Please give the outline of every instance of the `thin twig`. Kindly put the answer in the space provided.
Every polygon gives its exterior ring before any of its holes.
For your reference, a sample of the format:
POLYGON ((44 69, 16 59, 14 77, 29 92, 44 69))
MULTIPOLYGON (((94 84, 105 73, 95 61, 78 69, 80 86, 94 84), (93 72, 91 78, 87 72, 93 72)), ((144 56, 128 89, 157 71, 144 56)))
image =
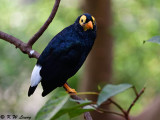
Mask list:
POLYGON ((102 103, 102 105, 108 105, 112 103, 111 101, 107 100, 106 102, 102 103))
POLYGON ((118 108, 119 108, 119 109, 123 114, 127 114, 126 113, 122 107, 114 101, 111 99, 108 100, 113 104, 118 108))
POLYGON ((97 92, 78 92, 77 95, 99 95, 99 93, 97 92))
POLYGON ((48 27, 50 23, 51 23, 54 18, 56 14, 61 0, 56 0, 54 6, 50 15, 47 20, 44 24, 39 30, 36 34, 34 34, 32 38, 28 41, 27 45, 32 46, 39 38, 45 31, 48 27))
POLYGON ((136 88, 135 87, 134 85, 132 88, 134 91, 136 95, 137 97, 138 95, 138 93, 136 88))
POLYGON ((134 99, 132 103, 129 107, 127 111, 128 116, 130 112, 130 111, 134 105, 138 100, 143 93, 144 93, 145 89, 144 87, 137 95, 135 99, 134 99))
POLYGON ((105 110, 101 108, 98 108, 98 110, 104 113, 108 113, 113 114, 120 116, 124 118, 125 116, 122 114, 111 111, 105 110))
POLYGON ((90 105, 94 108, 95 108, 96 111, 100 113, 108 113, 117 115, 122 117, 126 117, 122 114, 111 111, 100 108, 98 108, 93 105, 90 105))

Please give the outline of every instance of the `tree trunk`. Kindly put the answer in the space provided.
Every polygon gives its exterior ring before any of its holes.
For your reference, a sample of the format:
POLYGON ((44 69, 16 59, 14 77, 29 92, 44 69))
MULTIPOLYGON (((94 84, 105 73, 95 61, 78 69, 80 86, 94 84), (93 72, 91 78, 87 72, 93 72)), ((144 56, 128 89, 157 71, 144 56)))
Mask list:
MULTIPOLYGON (((81 90, 86 91, 97 91, 97 86, 101 83, 108 83, 111 78, 112 74, 112 55, 113 39, 111 33, 111 28, 110 30, 112 23, 111 1, 109 0, 85 0, 83 4, 83 9, 86 13, 90 13, 92 15, 96 18, 97 26, 97 38, 94 45, 92 50, 85 64, 85 70, 82 84, 81 85, 81 90)), ((103 114, 103 115, 96 112, 93 112, 92 115, 94 120, 106 120, 106 119, 108 116, 108 114, 103 114)), ((94 101, 96 101, 97 97, 95 96, 85 96, 89 99, 91 99, 94 101)))

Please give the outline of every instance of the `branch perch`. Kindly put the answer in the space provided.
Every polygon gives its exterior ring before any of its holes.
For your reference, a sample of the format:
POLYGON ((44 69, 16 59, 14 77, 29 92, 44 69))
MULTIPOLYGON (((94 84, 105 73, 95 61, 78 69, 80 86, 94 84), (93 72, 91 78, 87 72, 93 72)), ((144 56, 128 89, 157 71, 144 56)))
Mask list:
MULTIPOLYGON (((87 120, 93 120, 89 112, 85 112, 84 114, 84 118, 87 120)), ((75 95, 71 94, 70 97, 73 99, 78 100, 82 100, 80 97, 74 94, 75 95)), ((79 104, 81 103, 76 102, 79 104)))
POLYGON ((32 38, 28 41, 27 45, 32 46, 39 38, 45 31, 48 27, 50 23, 51 23, 54 18, 56 14, 61 0, 56 0, 54 6, 50 15, 46 22, 44 24, 39 30, 36 34, 34 34, 32 38))
POLYGON ((27 55, 31 58, 37 58, 38 59, 40 54, 31 48, 31 46, 28 46, 28 45, 17 38, 16 38, 13 36, 8 34, 1 31, 0 32, 0 39, 6 40, 5 41, 10 43, 14 45, 15 45, 15 47, 20 49, 24 54, 29 54, 27 55))

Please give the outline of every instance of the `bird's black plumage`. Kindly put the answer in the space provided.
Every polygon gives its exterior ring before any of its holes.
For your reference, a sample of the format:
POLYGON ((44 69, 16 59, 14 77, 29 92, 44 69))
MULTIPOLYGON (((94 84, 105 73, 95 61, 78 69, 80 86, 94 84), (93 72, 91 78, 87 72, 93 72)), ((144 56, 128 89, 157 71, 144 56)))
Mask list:
MULTIPOLYGON (((41 67, 40 71, 39 72, 41 79, 40 81, 42 85, 43 89, 42 97, 43 96, 45 96, 53 90, 58 87, 60 87, 64 85, 68 79, 69 78, 73 76, 80 68, 84 62, 92 47, 94 43, 96 36, 96 24, 91 15, 87 14, 82 14, 84 15, 79 16, 75 22, 75 23, 66 28, 56 35, 50 42, 44 50, 40 56, 38 60, 36 65, 41 67), (86 16, 85 24, 91 21, 93 25, 93 29, 84 30, 83 26, 80 24, 80 20, 82 16, 86 16)), ((33 93, 37 85, 32 85, 29 90, 28 95, 29 97, 33 93)))

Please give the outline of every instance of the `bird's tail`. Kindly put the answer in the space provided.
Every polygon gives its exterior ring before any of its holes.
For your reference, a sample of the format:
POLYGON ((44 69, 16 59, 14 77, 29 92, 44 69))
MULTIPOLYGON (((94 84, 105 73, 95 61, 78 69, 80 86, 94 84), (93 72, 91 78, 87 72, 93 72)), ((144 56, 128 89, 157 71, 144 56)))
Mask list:
POLYGON ((34 92, 37 87, 38 86, 33 86, 32 88, 31 85, 28 91, 28 96, 30 97, 34 92))

